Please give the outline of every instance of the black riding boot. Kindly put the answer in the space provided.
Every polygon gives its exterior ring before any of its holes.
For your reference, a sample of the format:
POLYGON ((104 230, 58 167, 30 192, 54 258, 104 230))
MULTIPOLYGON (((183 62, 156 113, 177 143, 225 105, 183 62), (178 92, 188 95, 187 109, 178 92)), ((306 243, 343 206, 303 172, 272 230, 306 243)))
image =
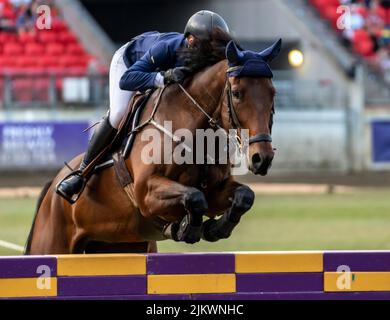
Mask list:
MULTIPOLYGON (((117 129, 113 128, 109 122, 108 116, 103 119, 103 120, 97 127, 94 132, 91 139, 86 153, 83 160, 80 165, 78 171, 73 174, 59 184, 56 191, 67 200, 72 199, 74 196, 79 194, 82 190, 84 183, 84 177, 80 176, 85 169, 103 150, 107 146, 111 143, 117 132, 117 129)), ((86 179, 90 179, 87 175, 86 179)))

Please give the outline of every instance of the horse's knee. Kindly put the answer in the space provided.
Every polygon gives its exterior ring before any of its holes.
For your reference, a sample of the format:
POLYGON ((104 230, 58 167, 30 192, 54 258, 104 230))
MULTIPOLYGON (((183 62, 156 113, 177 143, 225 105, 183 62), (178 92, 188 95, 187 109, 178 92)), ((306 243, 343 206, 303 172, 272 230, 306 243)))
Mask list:
POLYGON ((190 190, 184 194, 183 199, 183 204, 186 210, 193 214, 197 216, 200 216, 206 213, 208 209, 208 205, 205 197, 203 193, 197 189, 195 188, 190 188, 190 190))

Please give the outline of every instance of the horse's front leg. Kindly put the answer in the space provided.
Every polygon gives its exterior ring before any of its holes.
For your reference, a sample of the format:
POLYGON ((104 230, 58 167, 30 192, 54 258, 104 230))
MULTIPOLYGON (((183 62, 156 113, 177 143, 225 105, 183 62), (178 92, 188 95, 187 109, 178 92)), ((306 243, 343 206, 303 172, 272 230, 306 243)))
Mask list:
POLYGON ((199 190, 192 187, 188 187, 161 176, 153 176, 148 178, 144 185, 146 193, 140 192, 140 204, 141 212, 147 217, 159 216, 160 217, 172 217, 172 215, 177 215, 181 213, 181 217, 184 216, 181 220, 167 224, 164 233, 165 236, 176 241, 182 241, 193 244, 200 241, 202 228, 203 215, 205 215, 208 209, 207 201, 203 193, 199 190))
POLYGON ((255 196, 254 192, 247 186, 239 183, 230 178, 223 185, 223 192, 216 192, 215 196, 209 203, 211 208, 226 210, 222 216, 218 219, 209 219, 203 223, 202 238, 207 241, 214 242, 223 239, 229 238, 233 230, 239 223, 242 215, 248 211, 252 207, 255 196), (229 209, 222 209, 227 207, 229 209), (227 206, 228 203, 230 207, 227 206))

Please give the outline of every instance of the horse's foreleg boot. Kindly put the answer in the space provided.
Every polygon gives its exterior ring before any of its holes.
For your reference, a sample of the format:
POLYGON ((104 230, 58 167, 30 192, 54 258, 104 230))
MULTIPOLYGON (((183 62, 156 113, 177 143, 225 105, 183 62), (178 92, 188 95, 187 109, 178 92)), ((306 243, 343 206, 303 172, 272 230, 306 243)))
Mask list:
POLYGON ((190 244, 193 244, 200 241, 201 237, 202 224, 195 224, 195 226, 193 220, 192 222, 192 217, 194 217, 190 214, 187 214, 182 220, 179 225, 178 232, 177 230, 176 237, 177 241, 183 241, 190 244))
POLYGON ((225 239, 230 237, 231 233, 238 223, 230 222, 226 214, 225 214, 218 220, 214 219, 210 219, 206 221, 203 225, 202 236, 203 239, 209 242, 215 242, 221 239, 225 239))
POLYGON ((182 202, 187 212, 186 216, 182 220, 179 225, 176 235, 177 240, 192 244, 200 241, 202 228, 203 215, 207 212, 208 208, 207 202, 203 193, 193 187, 190 191, 184 194, 182 202))
POLYGON ((221 218, 217 220, 215 219, 209 219, 203 224, 202 237, 205 241, 214 242, 223 239, 229 238, 233 230, 237 225, 240 221, 241 216, 251 208, 253 204, 255 196, 253 192, 249 187, 245 186, 240 186, 235 190, 234 197, 231 208, 223 214, 221 218))
POLYGON ((234 192, 234 197, 231 208, 228 212, 228 220, 237 223, 240 221, 241 216, 249 210, 253 205, 255 197, 255 196, 254 192, 247 186, 243 185, 236 189, 235 194, 234 192))
POLYGON ((163 234, 166 239, 170 239, 175 241, 179 241, 177 237, 177 233, 179 229, 179 224, 175 222, 174 223, 170 223, 165 226, 163 230, 163 234))
POLYGON ((208 209, 208 205, 205 197, 202 192, 195 188, 190 188, 190 190, 184 194, 182 199, 182 203, 187 212, 192 216, 191 221, 191 225, 202 225, 202 216, 206 213, 208 209))

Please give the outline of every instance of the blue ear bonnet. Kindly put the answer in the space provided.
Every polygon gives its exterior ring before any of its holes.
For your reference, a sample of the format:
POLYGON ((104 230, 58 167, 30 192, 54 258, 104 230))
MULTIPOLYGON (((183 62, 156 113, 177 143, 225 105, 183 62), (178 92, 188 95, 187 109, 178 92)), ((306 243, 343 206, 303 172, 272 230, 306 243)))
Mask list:
POLYGON ((261 77, 272 78, 273 74, 271 69, 268 63, 272 61, 279 53, 281 49, 281 39, 280 39, 268 48, 259 53, 252 51, 243 51, 239 50, 233 41, 229 42, 226 48, 226 56, 228 60, 229 68, 227 72, 229 77, 261 77))

